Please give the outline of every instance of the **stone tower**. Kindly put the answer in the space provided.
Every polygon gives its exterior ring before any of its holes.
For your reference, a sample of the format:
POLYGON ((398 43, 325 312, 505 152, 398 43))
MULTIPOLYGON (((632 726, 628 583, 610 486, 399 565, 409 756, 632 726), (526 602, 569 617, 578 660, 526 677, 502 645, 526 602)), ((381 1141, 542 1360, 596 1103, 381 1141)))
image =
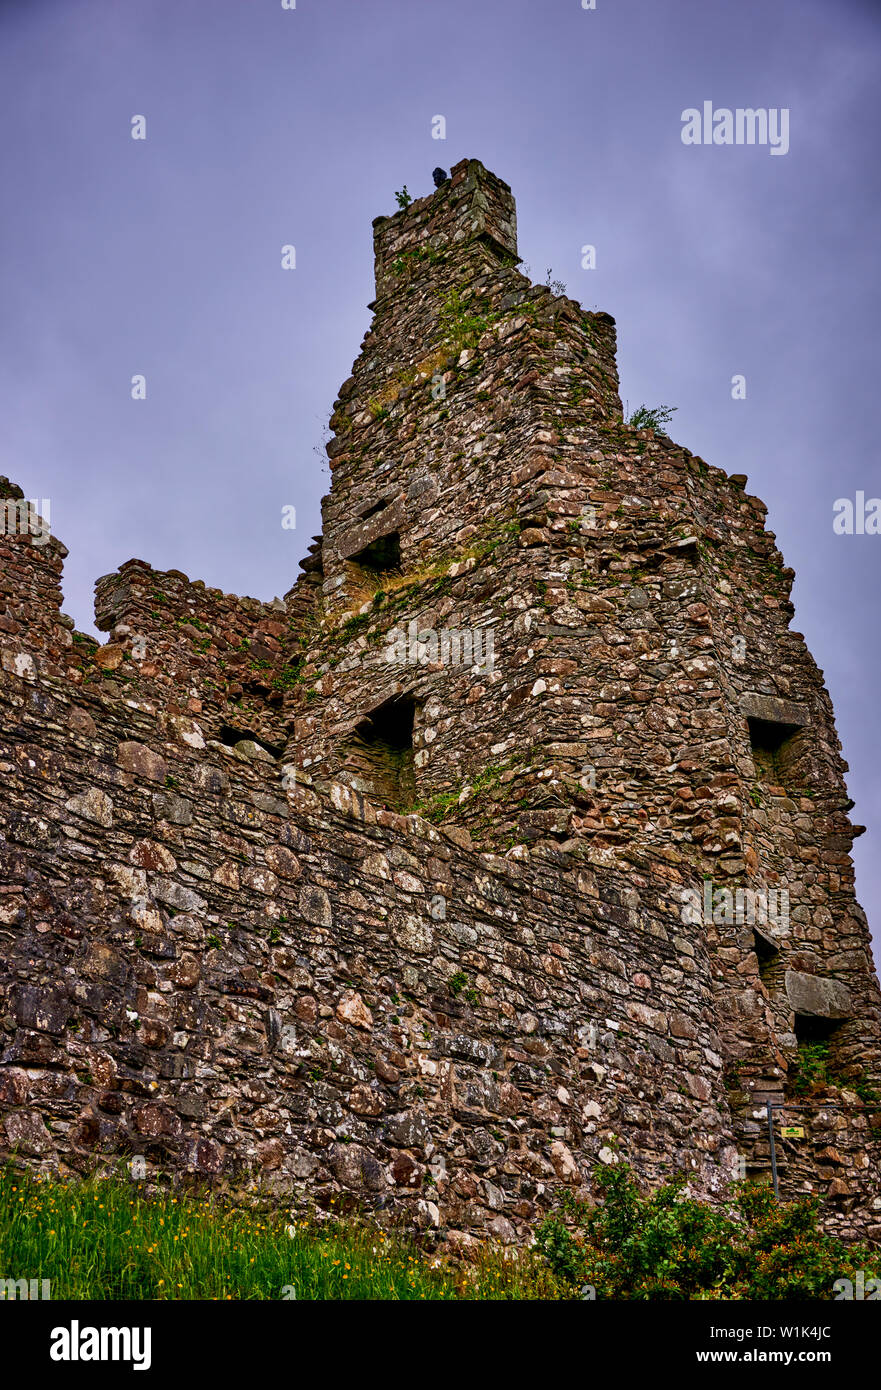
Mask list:
POLYGON ((477 161, 462 161, 436 193, 375 222, 375 318, 334 408, 321 533, 284 603, 239 599, 133 560, 96 586, 104 647, 73 633, 58 609, 62 546, 22 534, 1 536, 7 615, 0 621, 3 715, 5 1007, 0 1089, 7 1145, 35 1164, 83 1171, 121 1151, 169 1168, 321 1202, 348 1192, 441 1228, 521 1239, 560 1185, 585 1183, 591 1163, 627 1159, 648 1183, 685 1168, 699 1194, 721 1195, 732 1177, 769 1172, 767 1102, 788 1105, 775 1126, 782 1193, 822 1192, 830 1229, 880 1236, 881 1001, 864 917, 854 898, 849 807, 830 701, 801 635, 789 629, 791 579, 743 476, 728 477, 659 433, 625 424, 617 386, 614 321, 520 275, 512 192, 477 161))

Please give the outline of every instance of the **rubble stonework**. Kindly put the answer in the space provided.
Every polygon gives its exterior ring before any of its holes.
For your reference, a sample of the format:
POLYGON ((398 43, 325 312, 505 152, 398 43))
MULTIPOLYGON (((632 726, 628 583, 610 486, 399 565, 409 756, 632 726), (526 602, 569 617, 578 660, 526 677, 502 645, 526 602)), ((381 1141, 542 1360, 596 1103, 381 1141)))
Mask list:
POLYGON ((434 194, 375 224, 375 318, 334 408, 322 532, 283 602, 237 598, 134 559, 96 584, 101 646, 60 613, 63 545, 31 534, 0 535, 0 775, 3 787, 0 906, 0 1135, 3 1151, 42 1171, 82 1174, 139 1155, 146 1170, 338 1209, 352 1199, 419 1227, 522 1241, 561 1187, 580 1190, 595 1163, 627 1160, 648 1184, 685 1170, 696 1194, 721 1199, 737 1175, 768 1176, 767 1101, 790 1104, 804 1137, 777 1139, 782 1194, 822 1193, 828 1229, 881 1239, 881 1000, 849 853, 854 834, 830 700, 801 635, 790 630, 792 579, 744 479, 711 467, 663 435, 625 424, 618 395, 614 323, 520 274, 511 190, 476 161, 462 161, 434 194), (792 1090, 801 1041, 828 1045, 828 1085, 805 1096, 792 1090))

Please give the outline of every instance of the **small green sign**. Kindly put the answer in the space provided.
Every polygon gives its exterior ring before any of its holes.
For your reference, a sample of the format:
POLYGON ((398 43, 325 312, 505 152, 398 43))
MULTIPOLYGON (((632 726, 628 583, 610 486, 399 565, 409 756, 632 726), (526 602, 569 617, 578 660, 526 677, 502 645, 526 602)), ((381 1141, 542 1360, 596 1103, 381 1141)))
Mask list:
POLYGON ((781 1126, 781 1136, 787 1138, 804 1138, 804 1130, 802 1126, 793 1125, 781 1126))

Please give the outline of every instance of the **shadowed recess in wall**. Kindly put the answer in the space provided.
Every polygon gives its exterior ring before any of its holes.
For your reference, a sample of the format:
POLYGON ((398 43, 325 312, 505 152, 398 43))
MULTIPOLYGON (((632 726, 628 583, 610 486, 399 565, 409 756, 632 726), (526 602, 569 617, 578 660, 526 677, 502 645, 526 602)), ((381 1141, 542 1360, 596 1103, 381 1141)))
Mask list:
POLYGON ((361 720, 347 745, 344 767, 353 785, 390 808, 400 812, 407 810, 415 801, 413 734, 416 705, 412 696, 401 696, 386 701, 361 720))

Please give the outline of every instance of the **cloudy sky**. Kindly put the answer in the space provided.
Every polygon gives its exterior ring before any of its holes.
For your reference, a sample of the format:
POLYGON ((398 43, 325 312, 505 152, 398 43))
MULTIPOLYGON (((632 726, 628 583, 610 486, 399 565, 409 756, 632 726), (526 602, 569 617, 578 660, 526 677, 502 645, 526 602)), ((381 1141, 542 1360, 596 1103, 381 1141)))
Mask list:
POLYGON ((833 534, 834 500, 881 494, 876 423, 878 384, 881 9, 876 0, 594 0, 417 0, 237 0, 0 0, 0 139, 4 195, 0 237, 0 467, 33 498, 50 498, 53 530, 67 545, 66 611, 92 631, 92 582, 134 555, 229 591, 270 599, 288 588, 319 521, 319 500, 329 481, 322 444, 332 401, 357 354, 373 295, 371 219, 395 211, 394 191, 430 192, 432 167, 476 156, 514 188, 522 254, 537 281, 550 269, 574 297, 617 318, 622 397, 634 405, 675 404, 673 437, 715 465, 747 475, 797 576, 795 628, 804 632, 834 698, 857 820, 870 828, 856 844, 860 900, 881 928, 878 582, 881 536, 833 534), (774 156, 768 146, 684 146, 681 112, 703 106, 789 109, 789 152, 774 156), (296 245, 296 271, 281 269, 282 245, 296 245), (282 506, 296 507, 297 530, 280 528, 282 506), (596 245, 596 269, 581 269, 582 245, 596 245), (147 399, 131 399, 131 378, 145 375, 147 399), (733 375, 746 376, 746 400, 731 399, 733 375), (130 138, 135 115, 146 117, 146 140, 130 138), (432 139, 432 117, 445 118, 446 140, 432 139))

